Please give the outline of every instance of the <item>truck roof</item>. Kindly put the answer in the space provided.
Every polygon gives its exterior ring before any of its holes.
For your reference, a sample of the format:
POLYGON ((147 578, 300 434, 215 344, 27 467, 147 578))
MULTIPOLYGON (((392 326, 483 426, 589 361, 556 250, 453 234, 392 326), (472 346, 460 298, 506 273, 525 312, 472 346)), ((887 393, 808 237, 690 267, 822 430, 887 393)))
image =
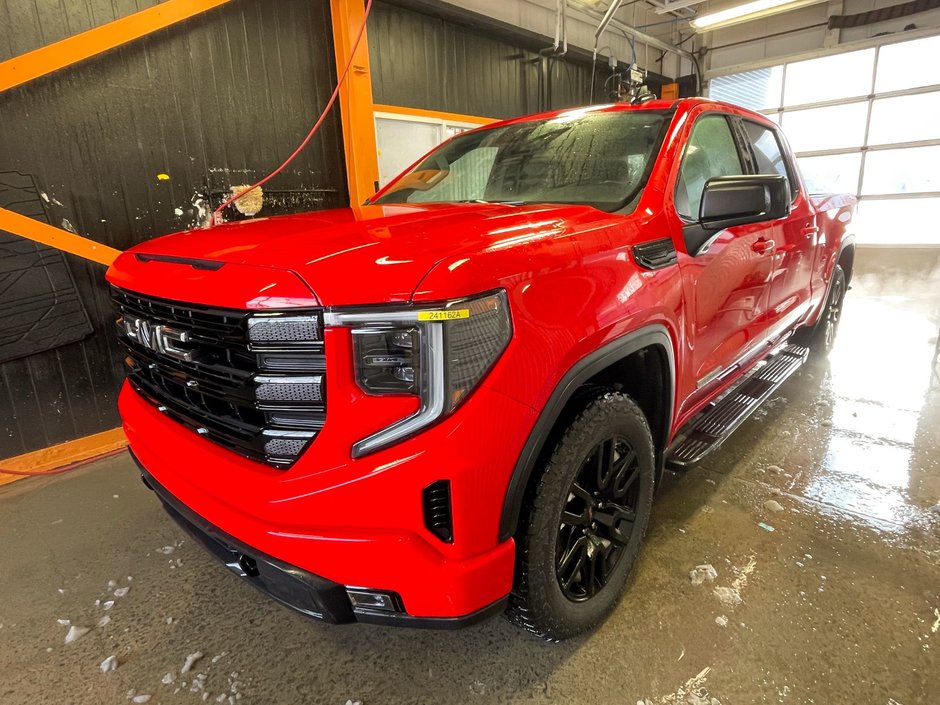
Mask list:
POLYGON ((525 122, 543 120, 582 113, 657 110, 675 110, 679 112, 686 112, 696 106, 705 105, 713 105, 717 107, 732 108, 736 113, 749 116, 766 123, 769 119, 764 115, 733 104, 702 97, 689 97, 673 100, 664 100, 658 99, 635 105, 628 103, 614 103, 561 109, 513 118, 488 124, 483 129, 525 122))

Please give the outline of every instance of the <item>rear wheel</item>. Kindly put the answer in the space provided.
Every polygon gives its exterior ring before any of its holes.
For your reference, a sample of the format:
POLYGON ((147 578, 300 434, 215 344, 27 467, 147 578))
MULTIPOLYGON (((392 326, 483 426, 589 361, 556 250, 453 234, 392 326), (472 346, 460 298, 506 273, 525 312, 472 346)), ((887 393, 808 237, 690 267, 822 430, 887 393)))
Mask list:
POLYGON ((624 394, 606 393, 590 401, 582 413, 569 425, 539 477, 538 484, 524 511, 522 533, 519 538, 516 579, 508 614, 512 622, 552 642, 571 637, 597 626, 615 607, 634 565, 650 518, 654 479, 653 443, 645 416, 633 400, 624 394))
POLYGON ((807 345, 815 352, 826 355, 832 349, 841 319, 844 300, 847 288, 845 274, 841 266, 836 264, 833 270, 828 296, 823 309, 815 325, 800 331, 796 338, 797 342, 807 345))

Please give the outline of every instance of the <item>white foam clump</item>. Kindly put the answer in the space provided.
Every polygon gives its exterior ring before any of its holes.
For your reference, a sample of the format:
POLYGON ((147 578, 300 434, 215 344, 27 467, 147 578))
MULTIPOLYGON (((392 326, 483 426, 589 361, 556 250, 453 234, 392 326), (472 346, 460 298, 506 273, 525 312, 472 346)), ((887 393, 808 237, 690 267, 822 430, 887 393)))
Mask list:
POLYGON ((203 657, 203 653, 201 651, 197 651, 187 656, 182 667, 180 671, 181 675, 188 673, 192 668, 195 663, 203 657))
POLYGON ((73 643, 85 635, 90 631, 91 628, 75 626, 73 624, 70 628, 65 638, 65 644, 73 643))

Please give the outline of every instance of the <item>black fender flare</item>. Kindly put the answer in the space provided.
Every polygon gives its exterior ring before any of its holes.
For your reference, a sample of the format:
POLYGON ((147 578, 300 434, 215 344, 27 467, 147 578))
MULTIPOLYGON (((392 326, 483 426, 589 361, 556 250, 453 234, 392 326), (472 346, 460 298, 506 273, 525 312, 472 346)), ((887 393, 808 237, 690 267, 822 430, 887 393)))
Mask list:
MULTIPOLYGON (((819 304, 817 309, 809 311, 799 324, 802 327, 811 328, 817 324, 821 315, 825 308, 829 295, 833 279, 832 274, 835 268, 841 261, 845 252, 851 249, 852 253, 852 260, 854 265, 854 257, 856 246, 856 239, 854 234, 848 234, 841 241, 832 263, 832 267, 828 267, 826 286, 826 290, 819 304)), ((846 272, 846 287, 851 283, 852 272, 846 272)))
POLYGON ((631 354, 648 347, 661 347, 665 355, 667 363, 668 393, 666 409, 668 416, 663 438, 658 439, 660 456, 664 450, 673 421, 675 398, 675 354, 672 340, 666 327, 661 324, 651 324, 624 335, 594 351, 574 364, 555 387, 529 435, 515 466, 505 496, 500 521, 498 540, 502 542, 514 535, 517 527, 526 489, 543 446, 565 406, 577 389, 598 373, 631 354))

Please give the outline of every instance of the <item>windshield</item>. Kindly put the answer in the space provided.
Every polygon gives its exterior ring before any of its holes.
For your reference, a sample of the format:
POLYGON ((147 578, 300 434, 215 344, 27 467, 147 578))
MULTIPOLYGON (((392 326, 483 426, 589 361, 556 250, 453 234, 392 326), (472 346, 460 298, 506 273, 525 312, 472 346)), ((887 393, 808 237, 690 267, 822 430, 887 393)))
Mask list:
POLYGON ((594 112, 573 111, 547 120, 524 122, 465 133, 440 146, 411 171, 400 177, 385 194, 372 202, 378 204, 453 202, 564 203, 590 205, 609 212, 634 204, 649 175, 652 160, 659 148, 668 114, 664 111, 632 110, 628 111, 594 112))

